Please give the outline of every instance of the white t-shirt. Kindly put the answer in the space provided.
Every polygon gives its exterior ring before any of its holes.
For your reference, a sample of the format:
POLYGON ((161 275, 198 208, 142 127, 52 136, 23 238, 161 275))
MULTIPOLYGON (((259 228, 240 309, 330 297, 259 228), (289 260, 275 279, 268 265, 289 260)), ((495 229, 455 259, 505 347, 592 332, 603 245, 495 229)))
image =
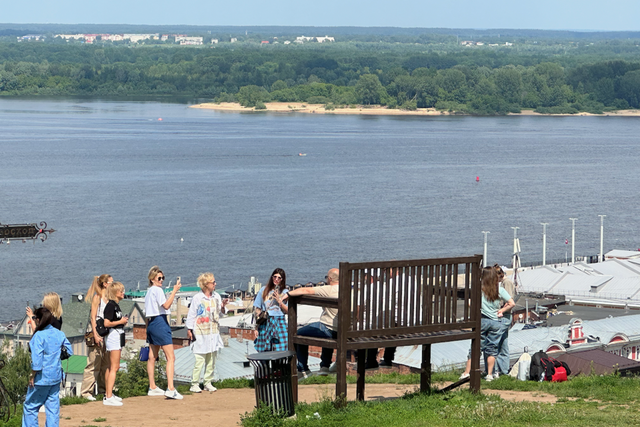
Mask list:
POLYGON ((166 296, 162 288, 158 286, 151 286, 147 291, 145 298, 145 317, 151 317, 161 315, 166 315, 170 314, 170 309, 166 309, 161 306, 167 301, 166 296))

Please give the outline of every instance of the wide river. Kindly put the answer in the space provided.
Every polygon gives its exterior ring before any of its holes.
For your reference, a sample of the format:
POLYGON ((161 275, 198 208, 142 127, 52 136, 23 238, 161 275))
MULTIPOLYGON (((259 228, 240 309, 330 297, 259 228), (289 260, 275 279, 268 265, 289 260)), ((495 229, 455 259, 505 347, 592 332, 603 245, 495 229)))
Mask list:
POLYGON ((488 231, 488 262, 510 263, 514 227, 518 227, 523 263, 542 260, 542 225, 547 225, 547 260, 571 258, 571 220, 576 220, 576 255, 596 255, 600 248, 600 213, 605 217, 605 250, 639 248, 640 117, 386 117, 319 115, 238 114, 192 109, 182 104, 72 100, 30 100, 0 99, 1 224, 45 221, 56 230, 47 241, 0 245, 0 321, 21 317, 27 300, 37 303, 45 292, 56 291, 68 302, 72 292, 86 291, 94 275, 110 273, 129 289, 145 285, 149 267, 159 264, 170 281, 181 275, 184 283, 193 284, 200 272, 213 271, 220 290, 247 283, 252 275, 264 283, 275 266, 285 268, 288 284, 322 281, 328 269, 342 262, 472 255, 483 251, 483 231, 488 231))

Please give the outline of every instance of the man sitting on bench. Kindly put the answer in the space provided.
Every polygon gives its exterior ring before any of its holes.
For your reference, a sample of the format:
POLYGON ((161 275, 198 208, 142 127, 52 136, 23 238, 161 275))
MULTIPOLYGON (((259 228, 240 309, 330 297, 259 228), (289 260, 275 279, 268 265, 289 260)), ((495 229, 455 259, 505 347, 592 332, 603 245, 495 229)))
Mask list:
MULTIPOLYGON (((309 324, 302 327, 297 331, 297 335, 320 338, 337 339, 337 309, 324 307, 323 306, 320 321, 309 324)), ((283 300, 291 296, 309 295, 313 295, 330 298, 338 298, 339 294, 339 270, 336 268, 329 270, 326 279, 328 284, 323 286, 295 289, 284 295, 283 300)), ((296 344, 296 348, 298 364, 298 375, 305 378, 311 373, 308 367, 308 345, 296 344)), ((333 348, 322 348, 320 369, 317 375, 324 376, 329 375, 329 368, 331 364, 333 353, 333 348)))

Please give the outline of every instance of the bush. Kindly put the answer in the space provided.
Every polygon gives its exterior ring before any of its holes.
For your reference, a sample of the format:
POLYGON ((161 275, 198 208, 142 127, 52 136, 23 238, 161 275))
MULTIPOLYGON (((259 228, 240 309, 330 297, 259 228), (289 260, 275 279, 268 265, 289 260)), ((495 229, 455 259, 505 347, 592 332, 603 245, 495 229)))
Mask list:
POLYGON ((8 356, 8 347, 9 343, 6 339, 2 347, 2 356, 5 360, 6 364, 4 368, 0 371, 0 376, 10 399, 16 404, 20 404, 24 402, 28 384, 29 377, 31 372, 31 358, 29 353, 24 347, 18 347, 15 352, 15 355, 9 359, 8 356))

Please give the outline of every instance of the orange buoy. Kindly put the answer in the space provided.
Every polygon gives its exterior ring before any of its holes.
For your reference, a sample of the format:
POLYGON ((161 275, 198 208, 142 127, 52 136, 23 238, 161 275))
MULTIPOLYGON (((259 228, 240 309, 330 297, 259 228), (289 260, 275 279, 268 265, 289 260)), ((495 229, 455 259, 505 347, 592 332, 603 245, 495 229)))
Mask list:
POLYGON ((162 118, 158 118, 158 121, 163 121, 163 119, 162 118))

